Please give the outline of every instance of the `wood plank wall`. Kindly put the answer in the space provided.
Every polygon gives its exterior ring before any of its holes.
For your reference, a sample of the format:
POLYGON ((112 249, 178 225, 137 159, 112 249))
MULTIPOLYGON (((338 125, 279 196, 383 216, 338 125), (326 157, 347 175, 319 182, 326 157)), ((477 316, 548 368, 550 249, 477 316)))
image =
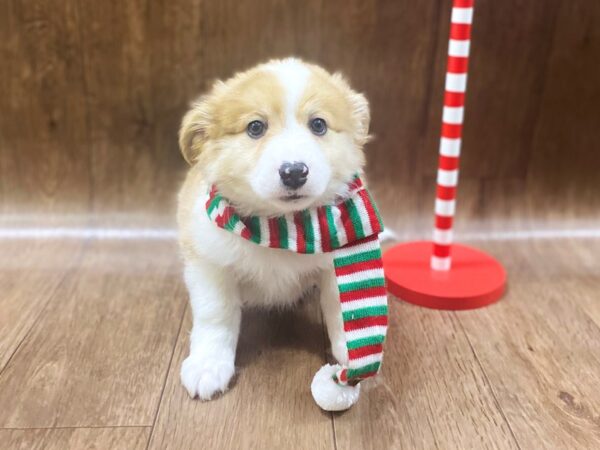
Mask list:
MULTIPOLYGON (((0 213, 50 212, 55 213, 142 212, 171 215, 176 190, 185 167, 176 147, 177 125, 189 101, 209 86, 212 80, 272 57, 297 55, 344 73, 371 101, 375 141, 368 146, 371 182, 405 214, 431 211, 450 7, 451 0, 410 1, 406 0, 255 0, 251 2, 194 0, 147 1, 143 0, 1 0, 0 7, 0 213)), ((511 213, 519 205, 547 217, 559 217, 566 212, 584 218, 600 212, 600 107, 600 2, 587 0, 478 0, 473 35, 471 73, 467 105, 460 199, 464 209, 482 218, 511 213)))

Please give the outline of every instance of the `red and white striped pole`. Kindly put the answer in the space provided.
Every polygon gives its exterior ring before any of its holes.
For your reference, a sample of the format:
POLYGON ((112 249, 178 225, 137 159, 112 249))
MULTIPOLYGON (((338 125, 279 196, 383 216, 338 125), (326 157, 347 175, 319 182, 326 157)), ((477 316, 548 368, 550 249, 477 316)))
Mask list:
POLYGON ((500 263, 489 255, 477 249, 453 242, 453 221, 456 203, 456 193, 461 145, 468 63, 473 15, 474 0, 453 0, 445 88, 435 207, 435 223, 432 241, 420 241, 398 244, 384 253, 383 260, 388 290, 399 298, 412 303, 430 308, 454 310, 478 308, 497 301, 503 294, 506 283, 506 274, 500 263))
POLYGON ((431 258, 431 269, 445 271, 451 268, 451 250, 453 239, 453 219, 455 211, 456 195, 465 101, 472 20, 474 0, 454 0, 452 8, 444 100, 437 180, 437 185, 435 207, 435 225, 433 235, 433 254, 431 258))

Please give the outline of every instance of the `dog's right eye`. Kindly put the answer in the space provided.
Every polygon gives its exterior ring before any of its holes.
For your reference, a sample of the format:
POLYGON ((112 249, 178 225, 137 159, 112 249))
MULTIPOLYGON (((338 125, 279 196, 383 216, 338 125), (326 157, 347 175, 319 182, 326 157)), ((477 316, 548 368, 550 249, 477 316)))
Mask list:
POLYGON ((247 133, 251 138, 256 139, 260 138, 265 134, 267 127, 266 123, 259 120, 254 120, 248 124, 247 129, 247 133))

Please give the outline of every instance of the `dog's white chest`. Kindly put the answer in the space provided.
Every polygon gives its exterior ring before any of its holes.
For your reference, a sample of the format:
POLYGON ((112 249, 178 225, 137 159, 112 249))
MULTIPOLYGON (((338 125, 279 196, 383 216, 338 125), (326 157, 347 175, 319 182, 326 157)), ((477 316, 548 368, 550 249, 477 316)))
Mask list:
POLYGON ((295 302, 308 290, 319 283, 321 271, 325 268, 332 268, 332 261, 330 255, 301 255, 285 250, 264 248, 249 243, 252 247, 247 248, 244 255, 234 266, 240 285, 242 300, 248 305, 267 305, 272 306, 288 304, 295 302))

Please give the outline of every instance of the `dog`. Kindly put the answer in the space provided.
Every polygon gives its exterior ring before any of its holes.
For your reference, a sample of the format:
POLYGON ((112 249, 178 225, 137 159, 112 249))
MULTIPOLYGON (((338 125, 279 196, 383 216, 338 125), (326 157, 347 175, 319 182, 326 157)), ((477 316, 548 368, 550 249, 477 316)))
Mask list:
POLYGON ((179 195, 177 215, 180 247, 184 263, 184 278, 189 294, 193 316, 189 355, 181 365, 181 381, 190 396, 206 400, 226 391, 235 370, 235 357, 243 306, 281 307, 291 305, 317 284, 320 288, 320 301, 334 357, 343 365, 349 359, 331 253, 301 254, 262 247, 214 225, 206 214, 206 195, 214 185, 242 216, 276 217, 319 206, 332 204, 348 194, 349 184, 357 174, 362 174, 365 163, 364 147, 369 139, 370 110, 364 95, 353 90, 343 76, 294 58, 270 61, 238 74, 226 81, 217 81, 209 92, 194 102, 182 121, 179 137, 181 151, 190 168, 179 195))

